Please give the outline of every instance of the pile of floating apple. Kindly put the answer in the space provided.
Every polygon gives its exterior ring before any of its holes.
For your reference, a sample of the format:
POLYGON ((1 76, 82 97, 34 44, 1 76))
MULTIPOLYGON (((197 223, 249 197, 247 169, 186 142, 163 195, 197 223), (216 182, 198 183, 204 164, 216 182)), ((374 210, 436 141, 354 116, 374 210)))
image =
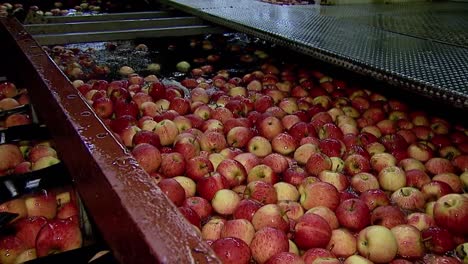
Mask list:
POLYGON ((56 164, 60 162, 55 151, 50 142, 43 142, 31 144, 31 142, 21 142, 17 144, 13 144, 9 143, 0 145, 0 177, 2 176, 14 174, 21 174, 42 169, 56 164))
POLYGON ((20 263, 37 258, 81 247, 82 243, 82 237, 80 229, 79 216, 79 212, 73 191, 53 192, 43 190, 43 192, 25 197, 14 199, 0 205, 0 212, 7 212, 19 214, 0 235, 0 263, 5 264, 20 263))
POLYGON ((3 111, 11 111, 11 114, 4 116, 0 121, 0 129, 8 128, 13 126, 30 124, 32 122, 29 114, 25 113, 17 112, 15 114, 14 110, 20 106, 29 104, 29 98, 25 89, 18 89, 14 83, 10 82, 0 82, 0 113, 3 111))
POLYGON ((155 76, 142 77, 133 73, 127 79, 109 82, 102 80, 73 83, 125 146, 129 147, 138 162, 157 181, 159 186, 180 211, 199 231, 224 263, 325 263, 411 263, 415 261, 427 263, 461 263, 461 257, 466 262, 468 227, 468 197, 464 192, 468 187, 468 131, 465 127, 411 108, 408 104, 303 66, 288 62, 262 64, 255 70, 242 76, 232 76, 224 70, 204 72, 199 68, 189 70, 194 77, 181 81, 181 86, 162 82, 155 76))

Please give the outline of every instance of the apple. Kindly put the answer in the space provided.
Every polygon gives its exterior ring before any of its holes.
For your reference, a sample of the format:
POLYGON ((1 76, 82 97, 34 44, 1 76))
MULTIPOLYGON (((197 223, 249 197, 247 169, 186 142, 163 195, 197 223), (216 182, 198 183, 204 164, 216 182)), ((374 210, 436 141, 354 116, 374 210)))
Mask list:
POLYGON ((5 120, 5 127, 9 128, 10 127, 16 126, 27 125, 32 123, 31 117, 27 114, 16 113, 9 115, 5 120))
POLYGON ((245 219, 234 219, 232 220, 228 220, 224 225, 221 231, 221 238, 228 237, 233 237, 238 238, 242 240, 248 245, 250 245, 253 238, 255 234, 255 230, 254 227, 251 222, 245 219))
POLYGON ((406 184, 406 176, 404 171, 398 167, 394 166, 389 166, 384 168, 379 172, 378 176, 379 184, 381 188, 387 191, 395 191, 405 186, 406 184))
POLYGON ((313 182, 311 183, 307 182, 303 182, 298 188, 300 195, 300 202, 303 207, 307 210, 314 207, 319 206, 325 206, 333 210, 334 210, 338 207, 340 199, 338 190, 332 185, 328 183, 322 182, 313 182))
POLYGON ((349 182, 348 177, 341 173, 327 170, 324 170, 319 173, 318 177, 322 182, 326 182, 332 184, 339 192, 346 190, 349 186, 349 182))
POLYGON ((399 207, 390 205, 386 205, 384 206, 380 206, 374 209, 371 213, 371 224, 376 225, 380 225, 388 228, 392 228, 397 225, 406 224, 406 217, 399 207))
POLYGON ((396 203, 399 206, 404 209, 410 210, 414 210, 423 209, 425 206, 425 197, 423 193, 417 189, 412 187, 403 187, 393 193, 391 197, 392 201, 396 203))
POLYGON ((450 160, 443 158, 436 157, 429 159, 425 164, 425 166, 428 172, 434 175, 440 174, 443 173, 455 173, 455 168, 450 161, 450 160))
POLYGON ((234 211, 237 207, 240 202, 241 198, 237 193, 231 190, 227 189, 219 189, 214 195, 211 201, 212 206, 214 211, 219 214, 222 215, 230 215, 234 213, 234 211))
POLYGON ((57 210, 56 218, 61 219, 66 219, 79 216, 79 210, 77 206, 74 202, 67 202, 67 203, 60 205, 58 209, 57 210))
POLYGON ((275 152, 286 156, 295 151, 297 147, 297 143, 295 139, 290 135, 287 133, 280 133, 274 137, 271 144, 272 148, 275 152))
POLYGON ((272 169, 274 173, 279 174, 283 173, 287 168, 288 170, 289 165, 288 161, 285 156, 277 153, 272 153, 263 158, 262 163, 266 165, 272 169))
POLYGON ((279 253, 283 252, 287 252, 289 248, 289 242, 286 234, 282 231, 274 228, 268 227, 264 227, 256 232, 254 237, 250 245, 250 247, 253 259, 258 263, 263 263, 267 262, 270 258, 279 253))
POLYGON ((336 260, 335 255, 333 254, 328 250, 321 248, 312 248, 308 250, 302 255, 302 257, 305 263, 319 263, 323 264, 328 263, 332 264, 333 263, 340 263, 340 262, 336 260))
POLYGON ((92 105, 94 110, 99 117, 103 119, 109 118, 113 113, 113 103, 110 98, 106 97, 101 97, 94 100, 92 105))
POLYGON ((295 241, 298 247, 302 249, 308 249, 318 247, 326 247, 330 241, 331 235, 331 229, 327 222, 323 218, 316 214, 311 213, 309 214, 306 213, 298 220, 294 228, 295 232, 295 241))
POLYGON ((350 184, 353 189, 359 193, 362 193, 368 190, 377 189, 379 189, 380 186, 377 177, 376 177, 372 174, 365 172, 360 172, 362 173, 358 173, 351 177, 351 179, 350 184))
POLYGON ((211 215, 213 210, 210 202, 202 197, 194 196, 193 197, 189 197, 185 199, 182 205, 183 206, 191 208, 194 211, 199 215, 202 222, 206 221, 211 215))
POLYGON ((298 255, 290 252, 281 252, 271 257, 265 264, 305 264, 304 260, 298 255))
POLYGON ((346 258, 346 260, 342 263, 347 264, 373 264, 373 262, 368 259, 358 255, 353 255, 346 258))
POLYGON ((196 192, 196 183, 191 178, 184 176, 177 176, 172 178, 175 180, 181 185, 185 192, 185 197, 187 198, 195 196, 196 192))
POLYGON ((23 263, 27 261, 33 260, 37 258, 36 250, 35 248, 31 248, 24 251, 16 257, 14 264, 23 263))
POLYGON ((43 216, 47 218, 47 219, 51 219, 55 217, 57 212, 57 204, 55 195, 44 190, 41 193, 35 194, 26 198, 25 199, 25 203, 27 211, 27 215, 30 217, 37 216, 43 216))
POLYGON ((454 249, 456 245, 454 241, 452 236, 447 229, 442 228, 435 226, 437 227, 431 227, 421 232, 421 236, 423 240, 425 247, 431 252, 438 254, 443 254, 454 249))
POLYGON ((412 213, 407 216, 407 224, 414 226, 418 229, 418 230, 423 231, 427 229, 436 225, 434 220, 433 217, 425 213, 424 213, 414 212, 416 213, 412 213))
POLYGON ((366 204, 362 201, 358 199, 349 199, 342 202, 338 207, 335 212, 338 220, 341 226, 348 228, 348 229, 357 231, 362 229, 370 224, 370 211, 366 204))
POLYGON ((422 170, 418 169, 411 169, 405 171, 406 177, 406 182, 407 187, 414 187, 420 189, 425 185, 431 182, 431 178, 427 175, 427 173, 422 170))
POLYGON ((260 136, 255 136, 251 138, 247 144, 247 149, 248 151, 256 156, 261 158, 266 156, 272 153, 272 147, 270 142, 267 138, 260 136))
POLYGON ((5 236, 1 238, 0 239, 0 262, 3 264, 11 264, 15 263, 15 261, 19 256, 21 254, 28 249, 24 242, 19 239, 18 237, 11 235, 7 236, 5 236))
POLYGON ((46 156, 39 159, 34 163, 32 164, 31 169, 33 171, 40 170, 51 166, 56 164, 60 163, 60 160, 54 157, 50 156, 46 156))
POLYGON ((219 163, 216 169, 216 173, 217 172, 226 178, 229 183, 229 185, 231 188, 239 185, 245 182, 245 181, 247 177, 247 173, 243 165, 239 162, 235 160, 231 159, 225 159, 219 163))
POLYGON ((269 140, 271 140, 276 136, 282 132, 284 128, 280 120, 276 117, 272 116, 268 116, 260 121, 257 127, 260 135, 264 137, 269 140))
POLYGON ((235 156, 234 159, 235 160, 241 163, 244 167, 247 173, 249 173, 252 168, 260 164, 261 162, 261 160, 255 155, 251 153, 242 153, 240 154, 235 156))
POLYGON ((457 175, 453 173, 440 173, 442 174, 438 174, 433 177, 432 180, 436 181, 443 182, 447 183, 455 193, 462 193, 463 191, 463 184, 460 177, 457 175))
POLYGON ((184 158, 181 153, 175 152, 171 152, 173 153, 162 154, 161 157, 161 161, 159 170, 162 175, 167 178, 171 178, 177 176, 184 175, 185 173, 186 167, 186 163, 184 158))
POLYGON ((159 136, 151 131, 143 130, 141 130, 137 132, 136 133, 133 137, 133 145, 135 145, 135 146, 142 143, 147 143, 156 147, 159 148, 161 147, 159 136))
POLYGON ((132 150, 132 154, 143 169, 148 173, 154 172, 160 167, 162 160, 161 155, 158 149, 154 146, 147 143, 143 143, 138 145, 132 150))
POLYGON ((192 179, 197 182, 201 179, 206 175, 214 171, 214 167, 209 159, 201 156, 196 156, 189 159, 186 164, 186 176, 192 179))
MULTIPOLYGON (((164 119, 158 123, 154 129, 154 133, 156 133, 159 137, 162 146, 169 146, 173 144, 175 140, 175 139, 179 133, 179 129, 178 129, 176 124, 172 121, 167 119, 164 119)), ((200 143, 201 145, 201 140, 200 143)))
POLYGON ((437 200, 443 196, 444 196, 453 192, 452 188, 447 183, 433 180, 434 181, 428 182, 430 183, 425 184, 421 187, 421 191, 424 195, 426 202, 434 201, 437 200))
POLYGON ((394 259, 397 254, 398 250, 398 244, 396 239, 392 232, 387 228, 383 226, 377 225, 373 225, 367 227, 359 232, 357 246, 360 255, 364 256, 373 262, 380 263, 387 263, 394 259))
POLYGON ((352 176, 363 172, 369 172, 371 168, 369 160, 363 156, 358 154, 352 154, 347 157, 344 161, 344 170, 347 174, 352 176))
POLYGON ((27 248, 34 248, 36 240, 37 235, 42 227, 47 224, 47 218, 40 216, 35 216, 31 217, 22 218, 17 221, 15 221, 13 225, 16 232, 15 236, 21 240, 27 248))
POLYGON ((249 183, 255 181, 263 181, 271 184, 275 184, 279 180, 279 176, 268 166, 264 164, 259 164, 252 168, 248 173, 247 178, 247 182, 249 183))
POLYGON ((294 185, 284 182, 278 182, 273 185, 277 193, 278 201, 297 201, 299 198, 299 193, 297 189, 294 185))
POLYGON ((229 131, 226 136, 227 142, 229 146, 237 148, 241 148, 246 147, 249 142, 254 135, 254 134, 250 128, 240 126, 239 127, 235 127, 230 130, 229 131))
POLYGON ((285 171, 282 176, 283 176, 283 181, 287 183, 289 183, 297 187, 298 186, 301 184, 304 179, 308 176, 304 169, 298 166, 292 166, 285 170, 285 171))
POLYGON ((10 222, 13 222, 17 220, 27 216, 28 214, 27 208, 25 202, 26 201, 22 198, 16 198, 0 204, 0 212, 6 212, 18 214, 18 216, 10 222))
POLYGON ((257 201, 263 204, 276 204, 278 200, 277 193, 275 189, 272 184, 267 182, 261 181, 253 181, 249 183, 248 183, 244 192, 244 198, 249 198, 257 201))
POLYGON ((226 237, 224 238, 220 238, 214 241, 211 245, 213 250, 217 256, 223 263, 230 264, 247 264, 250 262, 251 254, 249 247, 245 242, 238 238, 232 237, 226 237))
POLYGON ((204 122, 201 128, 202 131, 205 132, 209 131, 220 132, 222 133, 224 129, 224 126, 221 121, 220 121, 216 119, 209 119, 205 121, 204 122))
POLYGON ((179 212, 183 215, 186 220, 195 227, 196 227, 196 230, 199 230, 201 227, 201 219, 199 215, 192 209, 190 207, 186 207, 180 206, 182 207, 178 207, 179 212))
MULTIPOLYGON (((284 212, 288 219, 295 221, 299 219, 304 213, 304 211, 302 207, 298 202, 292 201, 283 200, 278 202, 278 206, 281 208, 282 212, 284 212)), ((292 221, 289 222, 292 224, 292 221)))
POLYGON ((213 241, 218 239, 221 238, 221 232, 227 220, 220 218, 212 217, 208 222, 204 224, 202 228, 201 233, 202 238, 206 241, 209 240, 213 240, 213 241))
POLYGON ((286 214, 282 211, 281 207, 276 204, 266 204, 260 208, 256 211, 252 218, 252 223, 255 229, 255 230, 259 230, 265 227, 272 227, 281 230, 285 232, 289 231, 290 223, 289 225, 289 220, 286 214))
POLYGON ((395 237, 398 245, 398 255, 404 258, 411 258, 409 259, 417 258, 421 258, 425 252, 425 248, 421 237, 421 233, 416 227, 409 225, 399 225, 392 228, 391 231, 395 237))
POLYGON ((185 190, 184 189, 176 180, 171 178, 166 178, 168 179, 162 179, 158 184, 158 186, 165 195, 177 206, 181 206, 184 201, 186 198, 185 190))
POLYGON ((9 98, 15 97, 18 93, 18 91, 15 84, 7 81, 8 82, 4 82, 0 83, 0 96, 4 97, 9 98))
POLYGON ((379 189, 369 189, 371 190, 367 190, 360 194, 359 199, 365 202, 371 211, 380 206, 385 206, 390 204, 390 200, 387 194, 383 191, 379 189))
POLYGON ((305 165, 310 157, 313 155, 311 154, 317 153, 320 151, 317 145, 315 144, 310 143, 306 143, 298 147, 294 152, 294 160, 296 160, 298 164, 303 165, 305 165))
POLYGON ((305 168, 308 173, 314 175, 318 175, 321 171, 326 170, 330 170, 331 168, 332 163, 330 158, 326 155, 322 153, 318 152, 319 153, 312 153, 306 163, 305 168))
POLYGON ((262 203, 252 199, 242 199, 235 210, 233 214, 233 218, 236 219, 247 219, 250 223, 253 217, 253 216, 258 209, 262 207, 262 203))
POLYGON ((18 146, 11 144, 3 144, 1 145, 0 146, 0 171, 6 171, 12 169, 14 169, 17 165, 23 161, 23 156, 18 146))
POLYGON ((212 200, 215 195, 216 192, 222 189, 224 189, 228 188, 229 184, 225 177, 220 174, 216 172, 212 173, 207 174, 197 181, 197 193, 202 197, 210 201, 212 200))
POLYGON ((81 231, 77 222, 71 219, 53 219, 48 222, 39 232, 36 239, 36 252, 38 257, 46 256, 50 254, 76 249, 81 247, 83 242, 82 237, 81 231))
POLYGON ((340 228, 332 230, 332 234, 329 242, 326 248, 335 256, 341 258, 346 258, 353 255, 357 252, 357 242, 355 236, 348 230, 344 228, 340 228))
POLYGON ((468 228, 466 224, 468 220, 468 197, 460 194, 449 194, 443 196, 437 200, 434 206, 434 219, 439 227, 445 228, 456 234, 468 235, 468 228))
POLYGON ((372 167, 375 171, 379 172, 385 168, 390 166, 394 166, 398 163, 397 162, 396 158, 392 155, 388 153, 382 152, 384 153, 378 153, 371 156, 371 158, 370 162, 372 167))
POLYGON ((201 135, 200 140, 199 138, 201 150, 207 151, 210 153, 216 153, 227 147, 227 144, 225 136, 221 133, 213 131, 207 131, 201 135))
POLYGON ((339 227, 339 223, 337 218, 335 212, 328 208, 329 207, 321 206, 316 206, 318 207, 314 207, 306 211, 306 214, 312 213, 321 216, 329 225, 332 230, 336 229, 339 227))
POLYGON ((36 145, 29 150, 28 157, 30 162, 32 163, 37 162, 40 158, 49 156, 57 158, 57 154, 55 150, 51 147, 46 145, 37 144, 39 145, 36 145))
POLYGON ((408 154, 409 157, 418 160, 422 162, 426 162, 434 156, 433 150, 426 144, 424 144, 420 142, 417 142, 410 145, 407 150, 408 154))

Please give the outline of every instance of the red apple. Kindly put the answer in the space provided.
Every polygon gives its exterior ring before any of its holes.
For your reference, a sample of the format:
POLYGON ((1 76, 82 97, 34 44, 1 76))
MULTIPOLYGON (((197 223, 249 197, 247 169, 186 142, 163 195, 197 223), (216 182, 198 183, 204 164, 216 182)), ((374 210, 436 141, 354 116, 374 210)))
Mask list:
POLYGON ((319 206, 325 206, 333 210, 334 210, 338 207, 340 199, 338 190, 332 185, 328 183, 322 182, 315 182, 309 183, 304 181, 298 188, 300 195, 300 202, 303 207, 307 210, 314 207, 319 206))
POLYGON ((426 248, 431 252, 438 254, 444 254, 449 251, 454 249, 456 245, 451 234, 445 229, 438 227, 431 227, 421 232, 423 233, 421 235, 424 242, 426 248))
POLYGON ((452 232, 456 234, 468 235, 468 227, 466 224, 468 220, 468 197, 460 194, 449 194, 444 196, 443 196, 437 200, 434 206, 434 219, 438 226, 445 228, 452 232))
POLYGON ((211 173, 207 174, 197 181, 197 193, 202 197, 210 201, 212 200, 216 193, 218 191, 222 189, 228 188, 229 184, 225 177, 221 175, 219 173, 213 172, 215 173, 211 173))
POLYGON ((366 204, 362 201, 358 199, 349 199, 344 201, 340 204, 336 210, 336 215, 340 225, 352 230, 360 230, 369 225, 370 223, 370 211, 366 204))
POLYGON ((304 214, 297 222, 295 226, 295 241, 298 247, 302 249, 308 249, 316 247, 326 247, 331 237, 331 229, 327 222, 321 217, 315 214, 304 214))
POLYGON ((277 198, 277 194, 275 189, 271 183, 260 181, 253 181, 249 183, 248 184, 244 192, 244 198, 249 198, 257 201, 264 204, 273 204, 277 203, 278 199, 277 198))
POLYGON ((148 173, 154 172, 155 171, 160 167, 161 163, 161 155, 158 149, 154 146, 147 143, 143 143, 138 145, 132 150, 132 153, 135 158, 143 169, 148 173))
POLYGON ((186 176, 191 178, 192 179, 197 182, 201 179, 207 174, 214 171, 214 167, 209 159, 201 156, 196 156, 192 158, 191 158, 187 161, 186 168, 186 176))
POLYGON ((243 199, 238 205, 233 214, 234 219, 247 219, 250 223, 253 217, 253 216, 257 210, 261 207, 262 207, 262 203, 252 199, 243 199))
POLYGON ((406 218, 405 214, 401 211, 401 209, 395 206, 387 205, 383 206, 380 206, 374 209, 371 213, 371 223, 374 225, 379 225, 383 226, 387 228, 392 228, 397 225, 406 224, 406 218))
POLYGON ((28 248, 35 248, 36 239, 37 235, 42 227, 47 224, 47 219, 42 216, 31 216, 33 217, 22 218, 14 222, 14 228, 16 232, 16 237, 20 239, 24 244, 28 248))
POLYGON ((421 233, 416 227, 409 225, 399 225, 392 228, 391 230, 397 242, 398 246, 398 255, 404 258, 408 258, 412 259, 421 258, 425 252, 425 248, 421 237, 421 233))
POLYGON ((237 186, 241 184, 245 181, 247 177, 247 173, 245 169, 241 163, 235 160, 230 159, 226 159, 220 162, 216 169, 216 171, 226 178, 229 183, 229 187, 233 187, 237 186))
POLYGON ((224 263, 229 264, 227 263, 238 264, 248 264, 251 257, 251 253, 249 247, 245 242, 240 239, 232 237, 227 237, 225 238, 220 238, 213 242, 211 246, 213 250, 220 260, 224 263))
POLYGON ((169 178, 167 179, 162 179, 158 184, 158 186, 165 195, 177 206, 181 206, 184 201, 186 198, 185 190, 184 189, 176 180, 169 178))
POLYGON ((256 211, 252 218, 252 223, 255 229, 255 230, 259 230, 265 227, 271 227, 284 231, 282 232, 287 232, 289 229, 289 221, 286 215, 278 205, 274 204, 266 204, 260 208, 256 211))
POLYGON ((252 254, 253 259, 258 263, 263 263, 267 262, 270 258, 279 253, 283 252, 287 252, 289 248, 289 244, 288 239, 286 235, 283 231, 270 227, 266 227, 261 229, 256 232, 254 237, 251 243, 250 247, 252 254))
POLYGON ((82 246, 83 241, 80 228, 76 221, 72 219, 55 219, 49 221, 39 232, 36 239, 36 252, 38 257, 40 257, 55 253, 60 252, 76 249, 82 246))
POLYGON ((412 187, 402 187, 394 192, 391 196, 391 201, 403 209, 415 211, 424 209, 425 205, 425 198, 423 193, 417 189, 412 187))

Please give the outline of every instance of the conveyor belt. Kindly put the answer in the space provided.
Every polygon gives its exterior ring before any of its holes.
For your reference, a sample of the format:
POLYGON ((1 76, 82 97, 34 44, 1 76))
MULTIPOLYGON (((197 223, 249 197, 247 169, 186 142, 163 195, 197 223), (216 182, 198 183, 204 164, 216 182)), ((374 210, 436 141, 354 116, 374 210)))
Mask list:
POLYGON ((468 3, 424 3, 381 5, 376 4, 335 6, 301 5, 295 6, 280 6, 253 0, 214 0, 210 1, 198 0, 165 0, 168 4, 212 22, 254 35, 277 43, 333 64, 389 83, 430 98, 452 104, 458 108, 468 109, 468 3))
POLYGON ((184 36, 223 32, 222 29, 209 25, 202 20, 192 16, 178 16, 169 12, 159 11, 152 12, 130 13, 105 14, 81 16, 46 17, 47 24, 30 24, 23 27, 42 45, 49 45, 90 42, 123 40, 128 40, 138 38, 172 37, 177 36, 184 36))

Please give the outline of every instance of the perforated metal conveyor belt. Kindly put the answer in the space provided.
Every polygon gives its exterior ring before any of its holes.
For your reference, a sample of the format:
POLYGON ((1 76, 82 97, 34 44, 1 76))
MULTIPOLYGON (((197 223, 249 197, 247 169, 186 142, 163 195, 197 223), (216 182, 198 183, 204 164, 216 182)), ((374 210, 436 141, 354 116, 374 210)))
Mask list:
POLYGON ((373 4, 330 6, 308 5, 283 6, 266 3, 256 0, 166 0, 162 2, 216 23, 269 40, 344 68, 385 81, 421 95, 451 104, 458 108, 468 109, 468 3, 456 3, 452 2, 400 4, 385 5, 373 4))

